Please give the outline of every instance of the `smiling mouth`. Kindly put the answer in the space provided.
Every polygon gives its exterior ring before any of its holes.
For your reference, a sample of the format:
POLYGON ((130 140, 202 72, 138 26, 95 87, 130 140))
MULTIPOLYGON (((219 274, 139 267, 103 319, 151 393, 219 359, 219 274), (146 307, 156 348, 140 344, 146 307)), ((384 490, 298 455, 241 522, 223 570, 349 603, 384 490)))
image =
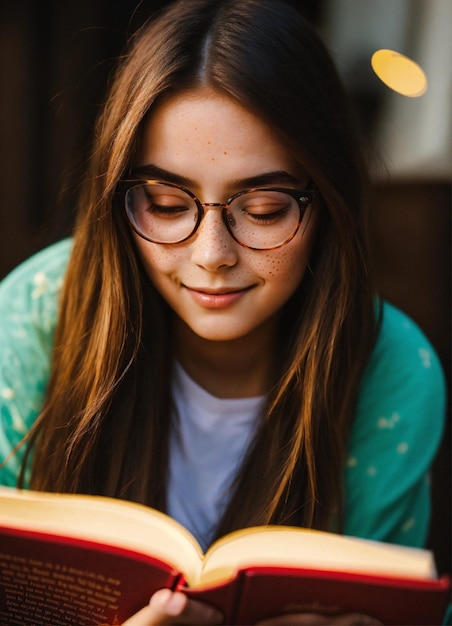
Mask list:
POLYGON ((253 287, 221 289, 219 290, 211 289, 186 287, 188 292, 195 302, 204 308, 215 309, 225 308, 231 306, 243 298, 253 287))
POLYGON ((206 295, 219 296, 232 294, 249 290, 252 287, 234 287, 219 289, 203 288, 191 287, 185 286, 190 291, 206 294, 206 295))

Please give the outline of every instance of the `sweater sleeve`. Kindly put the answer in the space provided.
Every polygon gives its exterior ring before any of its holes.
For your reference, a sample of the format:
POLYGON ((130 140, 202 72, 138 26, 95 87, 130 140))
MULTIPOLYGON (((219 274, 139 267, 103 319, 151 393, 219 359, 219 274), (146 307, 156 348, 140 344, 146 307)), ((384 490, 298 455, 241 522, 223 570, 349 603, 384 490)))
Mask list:
POLYGON ((427 339, 415 323, 399 310, 385 302, 380 334, 362 381, 355 419, 350 438, 345 480, 345 533, 377 540, 421 547, 425 544, 429 527, 430 505, 429 471, 441 440, 445 413, 445 382, 443 372, 437 356, 427 339))
POLYGON ((15 486, 20 469, 25 448, 19 444, 30 429, 41 410, 49 375, 53 338, 57 317, 59 295, 71 246, 71 240, 64 240, 38 253, 19 266, 0 283, 0 484, 15 486), (12 453, 18 445, 18 451, 12 453))

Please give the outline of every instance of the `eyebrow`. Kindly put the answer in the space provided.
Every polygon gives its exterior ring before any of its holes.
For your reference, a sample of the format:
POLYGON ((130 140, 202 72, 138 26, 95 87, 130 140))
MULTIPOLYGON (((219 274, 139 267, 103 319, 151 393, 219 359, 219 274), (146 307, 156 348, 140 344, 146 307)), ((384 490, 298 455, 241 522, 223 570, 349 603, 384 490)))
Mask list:
MULTIPOLYGON (((281 185, 288 184, 294 186, 300 186, 302 183, 299 178, 283 170, 276 170, 241 179, 237 179, 230 182, 231 188, 240 189, 264 186, 269 185, 281 185)), ((153 164, 148 164, 133 169, 131 173, 133 177, 153 179, 160 180, 189 188, 197 187, 196 183, 191 179, 177 174, 161 168, 153 164)))

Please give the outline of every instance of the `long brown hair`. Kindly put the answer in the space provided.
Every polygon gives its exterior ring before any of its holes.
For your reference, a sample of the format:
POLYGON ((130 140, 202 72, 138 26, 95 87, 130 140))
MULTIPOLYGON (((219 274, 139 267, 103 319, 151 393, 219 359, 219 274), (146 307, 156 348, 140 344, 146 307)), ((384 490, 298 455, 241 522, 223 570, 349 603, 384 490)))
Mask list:
POLYGON ((115 196, 117 182, 133 165, 143 123, 156 101, 185 88, 206 84, 232 97, 269 123, 315 184, 321 223, 309 272, 283 312, 278 377, 270 393, 260 427, 237 476, 227 510, 219 524, 218 535, 243 526, 268 523, 293 523, 327 529, 341 523, 342 477, 349 429, 353 416, 361 375, 374 341, 376 327, 374 293, 368 270, 365 218, 365 175, 362 157, 352 127, 346 97, 328 52, 310 25, 295 10, 275 0, 182 0, 160 14, 158 18, 140 29, 120 63, 104 110, 98 122, 91 163, 81 200, 72 253, 62 294, 51 372, 44 408, 30 436, 28 451, 33 453, 31 486, 36 489, 103 494, 140 501, 164 510, 167 478, 169 428, 171 412, 171 313, 141 269, 124 213, 115 196))

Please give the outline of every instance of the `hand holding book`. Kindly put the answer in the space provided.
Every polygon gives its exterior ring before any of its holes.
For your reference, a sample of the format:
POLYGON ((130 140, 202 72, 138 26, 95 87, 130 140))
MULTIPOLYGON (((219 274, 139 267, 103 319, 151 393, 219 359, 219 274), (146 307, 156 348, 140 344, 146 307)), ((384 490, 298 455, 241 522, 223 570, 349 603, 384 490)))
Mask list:
POLYGON ((195 624, 199 626, 204 625, 224 624, 223 614, 215 608, 196 600, 191 600, 183 593, 178 591, 173 592, 168 589, 160 589, 152 597, 149 604, 121 625, 124 626, 156 626, 160 624, 195 624))
MULTIPOLYGON (((151 599, 150 604, 126 621, 122 626, 156 626, 160 624, 195 624, 199 626, 203 624, 211 625, 224 623, 222 614, 206 604, 193 600, 189 600, 186 595, 180 592, 172 592, 166 588, 156 592, 151 599)), ((257 626, 294 626, 298 625, 321 626, 331 626, 331 616, 307 613, 278 616, 258 622, 257 626)), ((334 626, 380 626, 381 622, 368 616, 354 613, 356 614, 334 615, 334 626)))

